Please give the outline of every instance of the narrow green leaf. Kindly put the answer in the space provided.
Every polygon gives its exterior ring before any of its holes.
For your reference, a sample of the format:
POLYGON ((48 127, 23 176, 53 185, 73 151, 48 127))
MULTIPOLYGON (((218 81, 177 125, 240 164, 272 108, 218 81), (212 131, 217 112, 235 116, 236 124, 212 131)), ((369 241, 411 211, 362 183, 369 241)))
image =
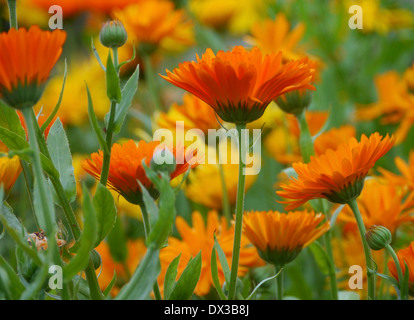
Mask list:
POLYGON ((170 295, 169 300, 187 300, 191 298, 198 282, 200 277, 202 264, 201 253, 200 251, 195 258, 190 261, 177 282, 173 290, 170 295))
POLYGON ((215 242, 214 247, 215 247, 218 254, 219 260, 222 267, 226 282, 227 286, 230 282, 230 277, 231 273, 226 256, 219 243, 216 238, 215 236, 215 242))
POLYGON ((100 146, 102 150, 107 152, 108 147, 107 145, 101 129, 98 123, 98 121, 95 113, 91 96, 91 95, 88 87, 86 83, 86 87, 88 99, 88 112, 90 121, 93 129, 98 140, 100 146))
POLYGON ((329 258, 323 247, 317 242, 313 242, 309 247, 309 248, 312 252, 321 272, 326 275, 330 274, 330 267, 331 263, 329 258))
POLYGON ((116 103, 120 103, 122 98, 122 94, 120 86, 120 82, 119 77, 115 68, 110 52, 109 51, 107 62, 106 75, 107 91, 107 95, 110 100, 116 102, 116 103))
POLYGON ((221 300, 227 300, 227 298, 222 289, 220 283, 218 274, 217 257, 216 250, 214 246, 213 246, 211 258, 211 265, 212 279, 215 287, 218 293, 221 300))
MULTIPOLYGON (((114 128, 114 133, 119 133, 122 127, 124 121, 132 103, 132 101, 138 88, 139 73, 139 64, 134 73, 128 80, 122 90, 122 99, 120 103, 116 108, 114 128)), ((106 126, 108 126, 109 116, 109 112, 105 117, 106 126)))
POLYGON ((254 289, 251 293, 246 299, 247 300, 251 300, 251 299, 259 288, 265 283, 278 277, 281 272, 282 272, 283 268, 281 268, 278 272, 278 273, 273 276, 272 276, 261 281, 254 289))
MULTIPOLYGON (((62 124, 59 118, 55 122, 50 129, 47 141, 47 146, 53 163, 55 167, 59 173, 61 183, 64 189, 69 201, 72 202, 76 199, 76 183, 72 158, 68 140, 62 124)), ((56 203, 60 203, 58 200, 56 203)))
POLYGON ((110 283, 108 285, 103 292, 103 294, 105 297, 109 297, 108 296, 114 286, 116 282, 117 277, 116 274, 115 270, 114 269, 114 274, 112 279, 110 283))
POLYGON ((69 281, 78 273, 85 268, 89 261, 89 253, 94 247, 96 241, 97 235, 97 225, 96 216, 94 208, 91 197, 88 191, 83 187, 83 208, 82 206, 84 217, 84 228, 80 240, 80 244, 79 248, 75 257, 71 259, 69 263, 63 267, 63 273, 65 282, 69 281))
POLYGON ((112 258, 117 262, 122 262, 126 261, 128 253, 127 245, 127 241, 125 233, 123 229, 121 219, 116 219, 114 226, 112 230, 108 235, 106 239, 111 253, 112 258))
POLYGON ((113 228, 115 224, 117 213, 116 206, 112 195, 110 191, 106 187, 99 183, 95 194, 93 199, 93 203, 96 215, 98 225, 97 234, 97 240, 95 244, 95 247, 99 245, 102 240, 106 237, 113 228))
POLYGON ((159 259, 159 250, 152 247, 149 247, 146 254, 138 267, 134 273, 131 279, 121 290, 117 296, 115 300, 141 300, 148 299, 151 292, 154 284, 158 276, 161 269, 159 259))
POLYGON ((14 299, 15 300, 19 299, 25 288, 23 284, 20 280, 16 273, 13 269, 4 258, 0 255, 0 269, 4 270, 5 274, 7 275, 7 284, 5 283, 3 284, 7 286, 8 290, 7 290, 11 296, 10 299, 14 299))
POLYGON ((176 282, 177 272, 178 267, 181 255, 181 252, 170 264, 167 270, 165 275, 164 286, 164 300, 168 300, 172 291, 174 288, 176 282))

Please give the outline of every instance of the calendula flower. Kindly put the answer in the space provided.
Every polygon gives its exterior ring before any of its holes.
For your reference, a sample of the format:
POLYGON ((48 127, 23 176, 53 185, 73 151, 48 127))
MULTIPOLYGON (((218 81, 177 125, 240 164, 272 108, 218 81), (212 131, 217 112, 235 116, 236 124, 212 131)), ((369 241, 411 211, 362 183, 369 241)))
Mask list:
POLYGON ((350 138, 356 138, 356 130, 354 126, 349 125, 345 125, 338 128, 332 128, 327 131, 323 132, 317 136, 314 142, 315 155, 321 155, 325 153, 329 149, 336 150, 338 146, 349 141, 350 138))
POLYGON ((167 81, 195 95, 211 106, 218 115, 225 121, 240 124, 245 124, 256 120, 260 118, 271 101, 287 92, 304 88, 315 89, 309 84, 315 71, 307 58, 282 64, 282 53, 274 53, 265 55, 256 47, 249 51, 241 46, 237 46, 231 51, 219 51, 216 56, 210 48, 200 59, 197 55, 197 61, 185 62, 171 72, 167 69, 167 76, 161 76, 167 81))
POLYGON ((185 46, 190 46, 194 44, 194 36, 193 25, 186 15, 184 9, 175 9, 174 2, 163 0, 147 0, 128 6, 122 10, 114 10, 113 14, 114 18, 122 21, 131 40, 139 44, 142 50, 146 51, 151 54, 156 49, 160 47, 166 49, 172 49, 185 46))
MULTIPOLYGON (((186 266, 190 258, 196 256, 201 250, 202 263, 200 279, 195 289, 195 295, 202 296, 208 294, 213 284, 211 273, 211 255, 214 244, 214 237, 215 235, 226 257, 230 266, 233 248, 234 230, 233 226, 229 227, 225 218, 219 216, 216 211, 209 211, 207 215, 207 220, 206 224, 200 212, 193 212, 192 217, 192 228, 188 225, 184 218, 179 216, 176 220, 176 226, 182 240, 173 237, 169 237, 168 246, 160 251, 161 271, 158 282, 162 291, 166 271, 171 262, 181 253, 177 276, 179 278, 186 266)), ((242 276, 247 272, 249 267, 259 266, 263 264, 259 257, 255 248, 251 246, 247 238, 243 236, 241 243, 240 265, 238 271, 238 275, 242 276)), ((223 270, 220 263, 218 263, 218 272, 220 283, 223 284, 225 280, 223 270)))
POLYGON ((320 225, 324 218, 323 214, 316 214, 312 211, 297 211, 286 213, 282 213, 275 211, 253 211, 245 213, 243 223, 243 233, 252 243, 258 250, 260 256, 266 261, 276 266, 281 267, 295 259, 302 249, 306 247, 330 229, 329 221, 320 225))
MULTIPOLYGON (((411 215, 414 211, 414 192, 409 193, 399 188, 394 184, 374 178, 365 180, 364 188, 357 201, 365 226, 369 227, 373 225, 379 225, 387 228, 394 234, 399 226, 408 222, 414 221, 414 217, 411 215)), ((357 225, 353 213, 347 205, 338 217, 338 220, 347 223, 357 230, 357 225)))
POLYGON ((168 113, 161 113, 157 122, 160 127, 172 130, 176 130, 177 122, 182 122, 184 127, 180 128, 186 131, 192 129, 199 129, 205 134, 207 134, 209 129, 219 129, 220 127, 214 112, 205 102, 193 95, 186 93, 183 97, 183 103, 181 104, 174 103, 171 107, 168 113))
POLYGON ((414 14, 408 10, 396 8, 397 9, 386 9, 381 7, 381 0, 362 0, 356 1, 352 0, 348 0, 342 3, 347 10, 353 5, 358 5, 362 8, 363 16, 363 27, 362 32, 376 32, 382 34, 386 34, 393 30, 413 27, 414 23, 414 14))
POLYGON ((111 296, 115 297, 118 293, 121 287, 127 282, 128 282, 130 277, 138 266, 145 254, 147 249, 143 240, 141 239, 127 241, 127 257, 125 262, 116 261, 111 254, 109 246, 106 241, 102 241, 96 249, 102 260, 101 268, 96 269, 96 274, 99 275, 98 281, 102 291, 105 290, 112 280, 115 272, 116 274, 117 280, 111 292, 111 296))
POLYGON ((336 151, 329 149, 325 154, 315 157, 311 157, 310 163, 294 163, 293 168, 299 176, 296 178, 292 177, 288 184, 281 184, 282 191, 278 191, 277 194, 289 200, 281 202, 288 204, 287 210, 295 209, 310 200, 313 199, 325 198, 335 203, 347 203, 358 197, 362 190, 365 177, 370 169, 374 166, 376 161, 389 151, 395 142, 395 138, 387 135, 384 139, 379 133, 374 133, 369 138, 363 134, 359 143, 355 138, 351 138, 348 143, 339 145, 336 151))
MULTIPOLYGON (((404 276, 407 271, 409 272, 408 287, 409 285, 409 294, 414 297, 414 242, 410 242, 412 243, 407 247, 398 251, 397 256, 404 276), (406 264, 408 269, 406 270, 406 264)), ((398 274, 395 262, 391 259, 388 263, 388 267, 393 277, 398 281, 400 280, 398 274)))
POLYGON ((406 82, 406 78, 409 81, 410 77, 402 78, 396 71, 391 71, 375 77, 375 82, 378 94, 378 102, 367 106, 358 106, 356 117, 360 120, 371 120, 379 118, 383 124, 397 124, 398 126, 395 132, 398 144, 404 141, 408 133, 414 122, 414 94, 409 82, 406 82))
POLYGON ((414 192, 414 151, 410 151, 408 162, 406 162, 400 157, 395 157, 395 163, 401 175, 397 175, 387 170, 380 168, 379 169, 384 178, 393 183, 403 188, 407 187, 414 192))
POLYGON ((21 28, 18 31, 13 28, 6 32, 0 34, 0 70, 0 98, 12 107, 20 109, 34 106, 41 97, 46 82, 52 69, 62 53, 62 47, 66 38, 66 34, 63 30, 43 31, 38 26, 33 26, 28 30, 21 28))
MULTIPOLYGON (((17 156, 12 157, 11 159, 6 156, 0 156, 0 186, 3 187, 5 192, 8 193, 13 186, 20 174, 22 170, 19 157, 17 156)), ((8 148, 0 141, 0 153, 8 153, 8 148)))
POLYGON ((265 17, 267 12, 266 11, 269 0, 262 1, 250 0, 228 0, 224 1, 216 0, 189 0, 189 9, 198 19, 203 24, 219 30, 226 29, 235 34, 243 34, 247 32, 256 21, 259 21, 265 17))
MULTIPOLYGON (((132 139, 121 145, 116 143, 112 147, 108 181, 108 185, 124 197, 125 199, 134 204, 142 204, 142 197, 140 183, 154 196, 158 196, 158 192, 147 177, 142 163, 143 159, 148 167, 154 154, 158 149, 161 143, 156 141, 147 143, 142 140, 137 145, 132 139)), ((85 159, 81 166, 96 179, 100 179, 103 161, 103 153, 100 149, 99 152, 91 154, 91 159, 85 159)), ((186 150, 177 148, 171 151, 176 159, 178 154, 182 152, 183 164, 177 163, 175 170, 170 174, 171 180, 183 173, 191 166, 197 165, 197 162, 191 165, 188 162, 194 158, 193 153, 186 150)))

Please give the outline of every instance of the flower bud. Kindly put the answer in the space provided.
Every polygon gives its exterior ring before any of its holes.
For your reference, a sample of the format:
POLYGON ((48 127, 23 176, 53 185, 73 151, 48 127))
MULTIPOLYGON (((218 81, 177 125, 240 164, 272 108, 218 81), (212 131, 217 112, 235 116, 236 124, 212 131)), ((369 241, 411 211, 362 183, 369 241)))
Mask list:
POLYGON ((157 149, 154 153, 150 163, 150 166, 154 171, 159 172, 165 172, 169 174, 171 174, 176 168, 176 161, 174 156, 168 148, 165 148, 161 149, 157 149))
POLYGON ((293 114, 298 116, 307 108, 308 108, 312 100, 312 94, 310 90, 298 90, 289 92, 277 98, 275 102, 276 102, 280 109, 287 113, 293 114))
POLYGON ((105 47, 112 48, 117 48, 122 46, 126 43, 127 39, 127 33, 121 21, 115 20, 113 21, 109 21, 103 24, 100 33, 100 41, 105 47))
POLYGON ((392 236, 390 231, 386 228, 382 226, 372 225, 367 231, 365 235, 365 237, 370 248, 375 251, 380 250, 384 248, 391 243, 392 239, 392 236))

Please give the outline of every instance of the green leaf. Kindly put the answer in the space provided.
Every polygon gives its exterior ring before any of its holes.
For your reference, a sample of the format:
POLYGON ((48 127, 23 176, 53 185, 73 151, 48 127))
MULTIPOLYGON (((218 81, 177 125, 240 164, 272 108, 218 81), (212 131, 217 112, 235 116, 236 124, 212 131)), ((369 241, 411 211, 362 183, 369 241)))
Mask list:
POLYGON ((254 289, 251 293, 246 299, 247 300, 251 300, 251 299, 259 288, 265 283, 269 281, 274 279, 279 276, 280 272, 281 273, 283 269, 282 267, 275 275, 267 278, 261 281, 254 289))
POLYGON ((84 228, 80 240, 80 245, 74 258, 72 258, 68 264, 63 267, 63 274, 65 282, 70 281, 78 273, 85 268, 89 261, 89 253, 94 247, 96 241, 97 235, 97 225, 96 216, 94 208, 91 197, 88 191, 83 187, 83 206, 82 206, 84 217, 84 228))
POLYGON ((23 284, 20 280, 16 273, 13 269, 1 255, 0 256, 0 270, 3 270, 5 275, 7 276, 7 280, 1 276, 0 275, 0 280, 10 296, 10 299, 14 299, 15 300, 19 299, 25 288, 23 284))
POLYGON ((214 235, 215 241, 214 247, 215 247, 218 254, 219 260, 222 267, 226 282, 227 286, 230 282, 231 272, 228 264, 226 256, 215 236, 214 235))
POLYGON ((216 250, 214 246, 213 246, 211 258, 211 265, 212 279, 215 287, 219 295, 219 297, 223 300, 227 300, 227 298, 222 289, 220 283, 218 274, 217 257, 216 250))
POLYGON ((1 126, 7 129, 21 137, 25 139, 26 135, 22 125, 19 117, 15 109, 11 108, 6 105, 0 99, 0 126, 1 126))
POLYGON ((104 152, 108 152, 108 147, 102 132, 102 130, 99 125, 94 109, 92 100, 90 92, 88 87, 86 83, 86 87, 88 99, 88 112, 90 121, 93 129, 98 140, 99 144, 101 148, 104 152))
POLYGON ((181 252, 170 264, 166 272, 164 282, 164 300, 168 300, 173 289, 174 288, 177 275, 179 260, 180 262, 181 252))
MULTIPOLYGON (((120 103, 116 109, 114 127, 114 133, 119 133, 122 127, 124 121, 129 110, 138 87, 139 73, 139 64, 135 71, 131 77, 130 77, 125 85, 122 90, 122 99, 120 103)), ((105 117, 106 126, 108 126, 109 116, 109 112, 105 117)))
POLYGON ((109 297, 108 296, 110 292, 114 286, 116 282, 117 277, 116 274, 115 270, 114 269, 114 274, 112 279, 110 283, 108 285, 103 292, 103 294, 105 297, 109 297))
POLYGON ((116 220, 117 212, 114 200, 112 195, 110 191, 106 187, 99 183, 95 194, 93 199, 93 203, 96 215, 98 225, 97 232, 97 240, 95 244, 95 247, 99 245, 102 240, 106 237, 113 228, 116 220))
POLYGON ((108 235, 106 239, 109 247, 112 258, 117 262, 125 262, 128 256, 127 241, 125 233, 123 229, 121 219, 116 219, 114 226, 112 230, 108 235))
POLYGON ((115 300, 141 300, 148 299, 149 295, 158 276, 161 269, 159 259, 159 250, 152 247, 149 247, 146 254, 138 267, 134 273, 131 279, 121 290, 117 296, 115 300))
POLYGON ((175 285, 173 290, 170 295, 169 300, 187 300, 191 298, 198 282, 200 277, 202 264, 201 250, 194 259, 191 259, 184 271, 175 285))
POLYGON ((409 290, 409 269, 407 265, 406 261, 404 261, 405 271, 403 279, 401 286, 401 298, 405 300, 408 300, 409 290))
POLYGON ((330 273, 331 266, 331 262, 327 254, 324 249, 319 243, 315 241, 310 246, 309 244, 309 248, 312 252, 321 272, 326 275, 329 275, 330 273))
MULTIPOLYGON (((47 141, 47 146, 53 163, 55 167, 59 173, 61 183, 64 189, 69 201, 72 202, 76 199, 76 183, 72 158, 71 154, 68 140, 62 124, 59 118, 54 122, 50 130, 47 141)), ((58 200, 56 203, 60 203, 58 200)))
POLYGON ((111 102, 113 102, 120 103, 122 98, 122 94, 120 86, 120 80, 114 65, 113 62, 111 54, 109 53, 108 55, 106 72, 107 94, 107 95, 111 102))

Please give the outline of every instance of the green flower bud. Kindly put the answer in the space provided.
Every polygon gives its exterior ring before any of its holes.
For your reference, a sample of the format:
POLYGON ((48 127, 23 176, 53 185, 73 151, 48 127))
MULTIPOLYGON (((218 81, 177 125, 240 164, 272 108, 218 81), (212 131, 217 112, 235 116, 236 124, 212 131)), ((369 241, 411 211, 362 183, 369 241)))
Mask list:
POLYGON ((105 47, 112 48, 117 48, 122 46, 126 43, 127 39, 127 33, 121 21, 115 20, 113 21, 109 21, 103 24, 100 33, 100 41, 105 47))
POLYGON ((372 225, 367 231, 365 235, 365 237, 370 248, 375 251, 380 250, 384 248, 392 242, 392 236, 390 231, 386 228, 382 226, 372 225))
POLYGON ((98 253, 95 249, 91 251, 91 259, 95 270, 96 270, 100 267, 102 263, 102 259, 99 253, 98 253))
POLYGON ((174 156, 168 148, 163 148, 165 149, 157 149, 154 153, 150 163, 150 166, 154 171, 159 172, 165 172, 169 174, 173 173, 176 168, 176 161, 174 156))
POLYGON ((275 102, 276 102, 280 109, 287 113, 293 114, 298 116, 307 108, 308 108, 312 100, 312 92, 309 90, 294 90, 296 91, 289 92, 277 98, 275 102))

